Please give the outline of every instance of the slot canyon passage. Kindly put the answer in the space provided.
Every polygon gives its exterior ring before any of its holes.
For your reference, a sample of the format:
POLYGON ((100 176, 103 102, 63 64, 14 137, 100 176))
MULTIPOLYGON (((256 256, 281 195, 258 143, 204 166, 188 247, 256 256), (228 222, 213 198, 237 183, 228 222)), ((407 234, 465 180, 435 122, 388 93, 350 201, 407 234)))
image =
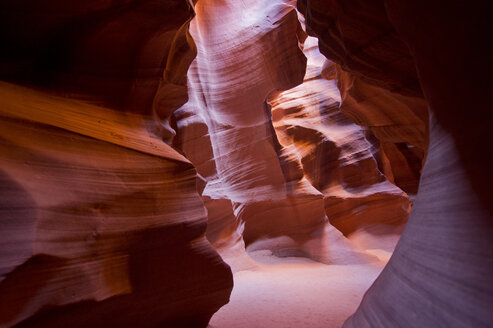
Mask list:
POLYGON ((2 0, 0 10, 0 327, 207 327, 211 328, 290 327, 493 327, 493 148, 490 141, 491 17, 487 1, 384 0, 2 0))

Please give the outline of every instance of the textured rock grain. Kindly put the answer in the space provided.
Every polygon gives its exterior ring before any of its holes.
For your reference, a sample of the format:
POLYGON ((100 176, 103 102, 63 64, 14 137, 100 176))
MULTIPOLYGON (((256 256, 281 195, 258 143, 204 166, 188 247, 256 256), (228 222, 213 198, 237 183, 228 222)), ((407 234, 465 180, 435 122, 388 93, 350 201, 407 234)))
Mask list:
POLYGON ((328 224, 324 209, 323 196, 302 175, 285 156, 272 126, 270 109, 265 99, 277 91, 291 88, 302 82, 307 62, 298 44, 306 38, 297 19, 297 11, 286 1, 267 2, 251 1, 244 3, 205 0, 197 3, 195 19, 191 22, 190 31, 197 48, 197 57, 189 69, 189 102, 174 113, 178 130, 176 142, 197 167, 206 184, 203 193, 206 204, 210 210, 208 236, 215 245, 243 248, 243 239, 247 246, 269 247, 279 254, 287 255, 292 254, 309 256, 325 262, 362 260, 365 256, 352 251, 340 233, 328 224), (332 255, 323 244, 331 239, 335 244, 340 243, 339 251, 348 255, 347 259, 334 251, 332 255))
POLYGON ((299 6, 307 15, 307 23, 320 39, 322 52, 328 57, 342 64, 344 69, 359 77, 367 76, 365 82, 408 96, 419 96, 418 89, 422 89, 430 108, 430 142, 417 197, 407 225, 392 257, 382 273, 367 292, 358 310, 346 323, 344 327, 472 327, 489 327, 493 321, 490 309, 493 304, 491 279, 493 275, 492 212, 491 185, 492 149, 487 138, 489 124, 485 119, 488 115, 489 100, 485 88, 489 78, 482 64, 491 53, 482 39, 487 37, 486 2, 477 1, 472 6, 461 0, 446 4, 438 1, 389 1, 363 2, 359 1, 299 1, 299 6))
POLYGON ((190 23, 190 32, 197 49, 197 56, 189 70, 189 102, 172 114, 177 133, 173 142, 198 169, 204 202, 209 210, 208 238, 230 264, 239 258, 245 259, 244 246, 251 250, 267 248, 282 256, 307 256, 322 262, 369 261, 369 256, 352 250, 352 246, 331 223, 347 235, 358 232, 359 247, 365 249, 382 247, 390 251, 407 218, 410 201, 405 193, 387 180, 380 170, 376 146, 366 138, 366 129, 353 123, 339 111, 340 97, 334 73, 328 80, 322 76, 327 69, 312 39, 304 45, 305 54, 300 50, 306 38, 290 1, 236 3, 232 1, 203 0, 196 4, 197 17, 190 23), (393 236, 382 245, 371 244, 377 239, 365 235, 373 229, 370 235, 375 233, 393 236), (313 57, 307 68, 305 55, 313 57))
POLYGON ((2 304, 0 315, 2 325, 41 326, 64 325, 79 326, 113 324, 124 326, 188 325, 205 326, 212 314, 227 301, 232 286, 230 271, 205 239, 206 213, 196 189, 195 171, 186 159, 168 146, 149 136, 142 121, 110 110, 36 92, 2 82, 0 86, 1 102, 1 165, 2 169, 1 264, 0 299, 2 304), (199 277, 195 273, 198 269, 203 271, 199 277))
POLYGON ((274 125, 277 135, 285 153, 291 154, 291 158, 302 170, 302 174, 324 197, 325 211, 330 223, 347 236, 357 236, 360 244, 364 249, 377 248, 392 251, 393 247, 384 236, 393 234, 394 244, 407 219, 409 208, 409 199, 403 191, 388 181, 379 169, 375 152, 375 146, 367 138, 367 130, 355 124, 340 111, 341 99, 335 77, 322 77, 335 65, 327 61, 319 52, 315 38, 309 37, 304 43, 304 52, 308 59, 307 71, 304 82, 299 86, 283 92, 271 100, 274 125), (369 242, 378 240, 386 242, 380 244, 369 242), (380 237, 370 237, 375 234, 380 237))
POLYGON ((0 5, 0 60, 0 79, 12 82, 0 82, 0 326, 45 327, 61 326, 178 327, 205 327, 213 313, 228 301, 232 286, 231 271, 205 238, 207 211, 197 191, 196 171, 188 160, 162 141, 174 133, 158 120, 187 101, 186 71, 195 54, 193 43, 187 32, 191 11, 186 1, 145 0, 141 1, 25 1, 3 1, 0 5), (174 95, 162 102, 163 94, 174 95))

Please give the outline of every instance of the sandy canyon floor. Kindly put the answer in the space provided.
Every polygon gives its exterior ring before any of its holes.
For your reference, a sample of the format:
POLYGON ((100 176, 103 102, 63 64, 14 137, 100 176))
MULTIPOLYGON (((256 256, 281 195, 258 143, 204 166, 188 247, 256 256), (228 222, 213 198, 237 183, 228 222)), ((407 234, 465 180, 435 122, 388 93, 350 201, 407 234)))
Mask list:
POLYGON ((288 328, 292 327, 333 328, 341 327, 343 323, 357 308, 365 292, 370 286, 384 267, 384 262, 360 265, 326 265, 304 258, 280 258, 271 255, 269 251, 259 251, 249 254, 258 264, 258 269, 239 271, 234 274, 234 286, 229 303, 220 309, 212 318, 209 328, 274 328, 279 327, 288 328))

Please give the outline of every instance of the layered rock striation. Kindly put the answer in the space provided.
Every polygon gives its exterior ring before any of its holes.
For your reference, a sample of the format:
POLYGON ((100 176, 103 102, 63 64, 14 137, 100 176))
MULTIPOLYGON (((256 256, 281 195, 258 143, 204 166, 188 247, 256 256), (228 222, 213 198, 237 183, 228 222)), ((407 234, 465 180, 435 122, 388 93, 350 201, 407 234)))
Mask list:
POLYGON ((367 129, 354 124, 338 110, 341 103, 334 67, 326 67, 312 39, 307 40, 292 2, 282 1, 271 2, 253 1, 246 3, 202 0, 195 6, 197 14, 189 28, 197 49, 197 55, 188 72, 189 101, 173 113, 172 120, 177 132, 173 142, 198 169, 204 202, 209 210, 208 238, 230 264, 242 257, 244 245, 250 250, 268 248, 278 255, 307 256, 326 263, 371 261, 369 256, 352 250, 353 246, 341 234, 353 236, 362 250, 377 248, 391 251, 408 215, 410 203, 407 194, 391 183, 380 170, 379 144, 367 129), (386 236, 384 243, 376 242, 375 234, 386 236))
POLYGON ((322 53, 342 65, 343 69, 377 87, 406 96, 418 97, 421 90, 429 104, 430 114, 430 141, 417 196, 409 221, 392 257, 382 273, 366 294, 358 310, 347 321, 344 327, 410 327, 463 326, 488 327, 493 321, 490 309, 493 303, 491 280, 493 273, 492 215, 491 198, 491 148, 485 136, 489 128, 487 121, 488 98, 484 88, 488 78, 485 70, 479 66, 491 53, 480 39, 486 37, 486 3, 478 2, 471 6, 462 1, 445 4, 435 1, 388 1, 368 2, 358 1, 299 1, 298 6, 305 14, 311 32, 319 37, 322 53), (474 107, 474 114, 465 114, 474 107))
POLYGON ((187 34, 191 10, 185 1, 97 1, 38 1, 2 2, 0 8, 2 35, 0 78, 11 83, 0 82, 0 326, 39 327, 68 326, 82 327, 110 325, 124 327, 205 327, 213 313, 228 301, 232 286, 231 271, 206 239, 207 211, 197 191, 196 170, 186 158, 162 141, 168 129, 161 125, 153 106, 157 90, 174 89, 174 98, 160 107, 171 111, 187 101, 186 71, 194 55, 194 46, 187 34))
POLYGON ((2 82, 0 87, 1 101, 1 134, 2 200, 1 241, 0 322, 2 326, 42 326, 65 325, 78 326, 114 324, 121 326, 134 325, 152 327, 160 325, 181 326, 206 326, 211 315, 227 301, 232 285, 230 270, 205 239, 206 211, 196 190, 195 169, 183 156, 147 133, 144 120, 138 115, 123 115, 108 109, 47 95, 2 82), (194 273, 203 270, 199 277, 194 273))
POLYGON ((271 101, 274 127, 285 152, 295 158, 302 169, 301 174, 323 195, 326 215, 334 226, 364 249, 384 249, 391 252, 396 241, 406 221, 410 205, 409 198, 404 192, 389 181, 379 169, 379 142, 373 142, 370 130, 357 125, 341 112, 340 107, 344 102, 337 87, 338 81, 333 73, 336 67, 319 53, 316 39, 310 36, 304 43, 304 52, 308 59, 307 71, 303 84, 281 93, 271 101))
POLYGON ((21 0, 0 3, 0 183, 0 326, 38 327, 73 326, 206 327, 212 314, 228 301, 232 286, 231 266, 234 272, 256 265, 245 251, 268 250, 279 256, 303 256, 328 264, 365 263, 388 259, 402 231, 406 227, 390 261, 345 327, 444 326, 488 326, 491 322, 493 259, 490 186, 491 148, 488 141, 486 73, 481 65, 490 53, 476 37, 484 34, 486 22, 481 5, 447 4, 447 10, 437 1, 348 1, 234 0, 48 1, 21 0))
MULTIPOLYGON (((196 7, 197 17, 192 21, 190 31, 197 46, 197 56, 189 70, 189 102, 176 112, 179 139, 185 153, 196 165, 206 184, 203 193, 207 203, 222 209, 213 211, 209 216, 211 233, 217 227, 226 236, 235 230, 234 242, 240 237, 249 245, 258 240, 267 240, 289 236, 280 247, 275 247, 273 251, 307 253, 307 234, 314 231, 323 231, 327 220, 324 212, 322 195, 299 176, 287 176, 289 163, 280 162, 280 147, 271 124, 270 110, 265 101, 269 94, 277 90, 288 89, 302 82, 306 60, 298 45, 303 34, 295 9, 282 1, 271 2, 267 5, 261 1, 242 3, 215 1, 200 1, 196 7), (224 213, 220 221, 210 215, 219 212, 224 213)), ((213 232, 210 237, 215 240, 220 234, 213 232)))
POLYGON ((362 79, 353 74, 343 70, 340 65, 335 65, 335 69, 342 100, 340 110, 353 121, 358 124, 369 128, 371 132, 378 140, 379 144, 377 156, 380 170, 385 173, 386 177, 400 188, 413 196, 417 193, 421 171, 428 147, 428 104, 424 98, 403 95, 366 82, 362 79))

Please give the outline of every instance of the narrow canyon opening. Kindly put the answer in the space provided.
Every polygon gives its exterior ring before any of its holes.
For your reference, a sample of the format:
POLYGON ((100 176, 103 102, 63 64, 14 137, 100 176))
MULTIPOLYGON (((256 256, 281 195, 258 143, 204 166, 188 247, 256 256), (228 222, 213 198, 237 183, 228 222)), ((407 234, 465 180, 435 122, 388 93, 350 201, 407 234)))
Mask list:
POLYGON ((0 146, 0 327, 207 327, 211 328, 296 327, 489 327, 493 325, 493 200, 491 195, 493 156, 489 139, 489 74, 483 65, 490 62, 486 33, 491 27, 482 1, 469 5, 459 0, 445 4, 435 0, 327 1, 303 0, 74 0, 19 0, 0 2, 0 146))

